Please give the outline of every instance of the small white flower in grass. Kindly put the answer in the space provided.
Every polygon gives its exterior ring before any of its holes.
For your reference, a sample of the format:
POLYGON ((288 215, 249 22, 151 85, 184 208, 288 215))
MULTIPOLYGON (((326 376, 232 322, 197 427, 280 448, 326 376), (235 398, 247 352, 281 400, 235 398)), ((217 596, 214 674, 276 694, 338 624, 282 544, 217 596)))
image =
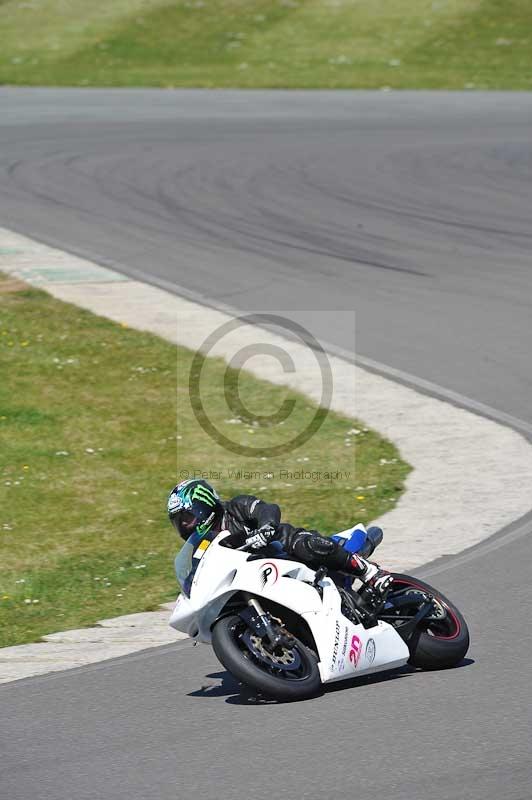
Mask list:
POLYGON ((348 65, 352 64, 352 60, 342 54, 328 59, 328 63, 332 65, 348 65))
POLYGON ((121 593, 117 593, 116 595, 117 597, 121 597, 124 595, 121 593))
POLYGON ((27 598, 24 601, 25 604, 30 604, 32 603, 31 599, 27 598))
POLYGON ((285 483, 285 486, 290 487, 294 485, 291 483, 285 483))
POLYGON ((241 424, 242 422, 242 420, 237 418, 234 418, 230 419, 224 421, 228 424, 241 424))
POLYGON ((99 577, 94 577, 94 581, 99 581, 102 579, 99 577))
POLYGON ((41 602, 39 601, 41 600, 35 599, 31 602, 34 604, 37 604, 41 602))
POLYGON ((181 435, 177 435, 176 438, 177 440, 181 440, 182 438, 182 436, 181 435))
POLYGON ((134 489, 131 493, 131 494, 136 495, 140 494, 139 493, 138 491, 134 491, 134 489))
POLYGON ((11 481, 6 481, 5 484, 7 486, 11 486, 11 481))
POLYGON ((25 579, 19 579, 15 581, 15 584, 23 584, 25 583, 25 579))
POLYGON ((95 450, 91 448, 86 448, 85 451, 88 454, 94 454, 95 452, 95 450))
POLYGON ((125 567, 121 567, 120 566, 119 571, 124 572, 126 568, 125 567))
POLYGON ((259 486, 259 491, 263 491, 268 489, 267 488, 266 486, 261 486, 260 488, 259 486))
POLYGON ((55 455, 58 456, 67 456, 71 454, 68 451, 64 450, 59 450, 61 451, 56 451, 55 455))
POLYGON ((6 523, 2 525, 2 529, 6 531, 10 531, 13 530, 12 526, 10 526, 10 525, 6 523))
POLYGON ((362 432, 359 429, 355 428, 351 428, 347 433, 347 435, 358 435, 362 432))
POLYGON ((137 569, 141 569, 146 567, 146 564, 141 564, 139 565, 135 565, 134 568, 137 569))
POLYGON ((15 486, 20 485, 20 481, 19 480, 15 480, 17 481, 14 481, 14 484, 15 486))

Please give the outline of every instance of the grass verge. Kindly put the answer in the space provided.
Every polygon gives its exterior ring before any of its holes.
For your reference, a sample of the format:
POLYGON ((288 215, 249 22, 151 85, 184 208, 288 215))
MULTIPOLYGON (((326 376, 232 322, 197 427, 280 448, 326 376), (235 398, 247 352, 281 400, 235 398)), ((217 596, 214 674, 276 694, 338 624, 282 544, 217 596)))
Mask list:
POLYGON ((96 0, 89 4, 79 0, 32 0, 23 4, 16 0, 0 2, 0 83, 44 85, 160 86, 183 87, 432 88, 532 89, 532 5, 529 0, 404 0, 277 0, 117 0, 112 3, 96 0))
MULTIPOLYGON (((390 443, 352 421, 330 413, 318 433, 298 451, 273 459, 241 459, 215 444, 197 424, 190 405, 186 377, 191 370, 192 351, 175 347, 152 335, 129 329, 52 298, 47 294, 0 276, 0 639, 0 646, 35 641, 45 633, 88 625, 108 616, 153 609, 176 594, 172 560, 178 545, 164 510, 168 492, 176 480, 176 470, 216 469, 221 476, 214 482, 224 497, 245 491, 256 492, 282 505, 284 518, 331 532, 347 526, 355 517, 368 521, 391 507, 400 495, 408 469, 390 443), (327 461, 349 476, 332 482, 291 482, 279 476, 280 467, 323 468, 327 461), (241 468, 258 473, 238 478, 237 471, 241 468)), ((217 402, 226 364, 213 358, 205 364, 206 405, 216 424, 240 443, 272 443, 272 428, 258 429, 241 420, 228 420, 225 404, 217 402)), ((301 428, 302 419, 316 410, 306 398, 241 373, 241 399, 251 407, 278 408, 285 399, 295 399, 294 410, 286 422, 288 434, 301 428)))

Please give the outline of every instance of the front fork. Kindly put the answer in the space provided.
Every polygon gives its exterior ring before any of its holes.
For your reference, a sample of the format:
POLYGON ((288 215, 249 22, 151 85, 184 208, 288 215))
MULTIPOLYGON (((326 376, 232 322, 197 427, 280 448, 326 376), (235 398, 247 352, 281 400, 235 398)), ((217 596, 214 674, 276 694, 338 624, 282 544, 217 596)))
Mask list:
POLYGON ((283 634, 273 625, 269 615, 265 612, 260 603, 255 597, 249 597, 247 601, 247 607, 240 611, 239 615, 253 632, 262 639, 266 639, 271 646, 272 650, 279 646, 291 644, 290 638, 283 634))

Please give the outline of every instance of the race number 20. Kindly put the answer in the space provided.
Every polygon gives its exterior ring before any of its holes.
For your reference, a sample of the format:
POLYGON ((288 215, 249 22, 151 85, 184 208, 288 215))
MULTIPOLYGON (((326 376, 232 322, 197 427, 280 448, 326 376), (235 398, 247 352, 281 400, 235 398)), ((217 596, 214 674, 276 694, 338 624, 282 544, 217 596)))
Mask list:
POLYGON ((362 650, 362 643, 360 639, 357 635, 353 635, 351 642, 351 648, 349 654, 349 660, 356 668, 358 664, 362 650))

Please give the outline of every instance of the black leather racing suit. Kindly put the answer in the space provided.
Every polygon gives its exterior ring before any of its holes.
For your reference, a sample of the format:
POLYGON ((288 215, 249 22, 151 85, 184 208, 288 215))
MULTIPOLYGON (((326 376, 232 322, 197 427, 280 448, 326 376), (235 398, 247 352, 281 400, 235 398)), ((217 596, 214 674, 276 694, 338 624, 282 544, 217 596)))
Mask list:
POLYGON ((238 547, 242 545, 250 532, 268 524, 272 525, 278 532, 276 539, 282 544, 284 551, 295 559, 315 568, 323 565, 334 570, 343 570, 356 574, 357 570, 351 555, 337 542, 321 535, 316 531, 296 528, 288 523, 281 523, 281 512, 278 505, 267 503, 252 495, 240 495, 224 503, 224 515, 222 528, 228 530, 231 535, 224 542, 231 547, 238 547))

